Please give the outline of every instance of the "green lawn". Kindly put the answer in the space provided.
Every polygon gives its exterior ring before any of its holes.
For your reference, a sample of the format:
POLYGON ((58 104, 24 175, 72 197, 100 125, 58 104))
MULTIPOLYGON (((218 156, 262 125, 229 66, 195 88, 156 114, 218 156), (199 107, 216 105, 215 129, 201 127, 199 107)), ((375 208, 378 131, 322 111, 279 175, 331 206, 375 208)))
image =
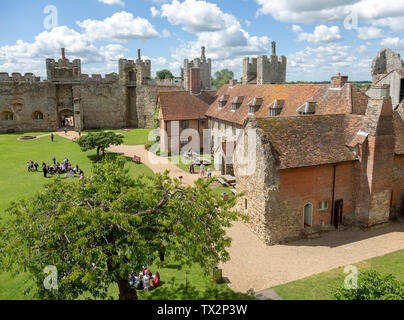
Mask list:
POLYGON ((83 132, 83 134, 88 134, 86 133, 92 132, 109 131, 123 134, 124 136, 124 143, 122 144, 129 145, 144 145, 148 143, 148 138, 151 131, 152 130, 144 129, 136 129, 128 131, 118 130, 110 130, 98 129, 96 130, 88 130, 83 132))
MULTIPOLYGON (((343 286, 345 277, 348 275, 344 273, 344 267, 340 267, 335 269, 282 285, 273 288, 284 300, 328 300, 333 299, 332 290, 343 286)), ((403 266, 404 256, 404 249, 384 256, 374 258, 355 264, 359 270, 369 269, 373 269, 383 274, 392 274, 398 279, 404 281, 404 270, 403 266)))
MULTIPOLYGON (((0 134, 0 217, 4 219, 3 223, 6 223, 7 218, 5 210, 9 205, 11 200, 17 200, 29 197, 33 195, 47 182, 52 178, 45 179, 41 172, 28 172, 26 163, 30 160, 36 161, 40 164, 43 162, 50 164, 54 155, 58 161, 61 162, 67 156, 73 165, 78 164, 86 174, 90 174, 91 162, 91 158, 95 155, 93 151, 83 153, 77 144, 59 136, 55 135, 53 144, 49 137, 28 141, 18 141, 17 138, 22 135, 37 135, 34 133, 19 134, 0 134)), ((28 275, 13 276, 4 273, 0 275, 0 299, 18 299, 31 298, 23 296, 23 291, 33 284, 28 275)), ((142 164, 138 165, 128 161, 128 167, 132 176, 144 174, 153 174, 152 170, 142 164)))
MULTIPOLYGON (((77 144, 66 139, 55 135, 53 144, 49 137, 28 141, 18 141, 17 138, 22 135, 30 135, 27 133, 21 134, 0 134, 0 217, 5 219, 1 223, 6 223, 7 217, 5 211, 12 200, 27 198, 33 195, 47 182, 52 178, 45 179, 41 172, 27 172, 26 162, 32 159, 40 164, 44 162, 51 163, 54 155, 60 163, 67 156, 73 165, 78 164, 86 174, 90 174, 91 162, 95 155, 95 151, 82 152, 77 144)), ((182 269, 178 265, 168 263, 166 267, 157 269, 154 265, 151 270, 160 272, 163 283, 161 287, 148 293, 140 292, 140 298, 145 299, 216 299, 242 299, 251 297, 234 293, 226 284, 219 284, 215 289, 211 284, 209 277, 205 276, 197 265, 182 269), (189 281, 186 287, 186 277, 189 281)), ((13 300, 32 299, 32 295, 23 295, 24 291, 34 285, 29 274, 13 275, 3 272, 0 276, 0 300, 13 300)), ((144 165, 137 165, 128 159, 128 167, 132 176, 143 174, 153 174, 151 170, 144 165)), ((145 132, 134 131, 141 134, 137 138, 133 132, 126 138, 135 143, 143 140, 145 132)), ((113 298, 118 298, 118 290, 116 286, 111 286, 110 291, 113 298)))

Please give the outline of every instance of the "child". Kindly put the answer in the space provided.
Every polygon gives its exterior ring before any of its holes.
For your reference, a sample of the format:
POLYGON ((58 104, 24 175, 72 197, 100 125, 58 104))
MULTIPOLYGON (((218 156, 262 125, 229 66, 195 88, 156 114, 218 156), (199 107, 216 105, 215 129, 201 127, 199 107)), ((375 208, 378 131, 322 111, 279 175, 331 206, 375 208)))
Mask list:
POLYGON ((208 174, 208 178, 211 178, 212 176, 212 172, 211 168, 208 168, 207 173, 208 174))
POLYGON ((150 277, 147 273, 143 278, 143 283, 144 289, 145 291, 149 291, 150 285, 150 277))

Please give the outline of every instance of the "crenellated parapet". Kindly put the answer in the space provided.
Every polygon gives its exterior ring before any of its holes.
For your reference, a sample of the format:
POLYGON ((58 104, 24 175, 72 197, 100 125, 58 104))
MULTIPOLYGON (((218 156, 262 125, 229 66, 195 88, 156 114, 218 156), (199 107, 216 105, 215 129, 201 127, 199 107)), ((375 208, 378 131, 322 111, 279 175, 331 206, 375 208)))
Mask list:
POLYGON ((104 78, 101 74, 93 74, 90 76, 87 74, 81 74, 81 82, 83 83, 88 82, 107 83, 113 83, 119 81, 119 79, 118 75, 114 74, 106 74, 104 78))
POLYGON ((76 59, 71 62, 65 56, 65 50, 66 49, 62 48, 62 58, 57 61, 54 59, 46 59, 47 80, 53 82, 69 82, 80 81, 81 75, 81 59, 76 59))
POLYGON ((184 67, 182 70, 182 75, 184 79, 184 84, 185 90, 190 91, 190 70, 193 68, 200 68, 201 86, 201 90, 210 90, 212 86, 211 83, 212 65, 212 61, 210 58, 206 60, 205 47, 201 47, 201 57, 195 59, 191 61, 188 59, 184 59, 184 67))
POLYGON ((272 41, 272 52, 271 56, 262 55, 257 58, 251 58, 247 57, 243 59, 243 84, 255 84, 259 85, 268 84, 281 84, 286 82, 287 58, 284 56, 276 56, 276 43, 272 41))
POLYGON ((40 77, 36 77, 33 73, 26 73, 23 75, 20 74, 22 73, 13 73, 10 75, 7 73, 0 73, 0 82, 13 82, 11 81, 18 82, 40 82, 40 77))

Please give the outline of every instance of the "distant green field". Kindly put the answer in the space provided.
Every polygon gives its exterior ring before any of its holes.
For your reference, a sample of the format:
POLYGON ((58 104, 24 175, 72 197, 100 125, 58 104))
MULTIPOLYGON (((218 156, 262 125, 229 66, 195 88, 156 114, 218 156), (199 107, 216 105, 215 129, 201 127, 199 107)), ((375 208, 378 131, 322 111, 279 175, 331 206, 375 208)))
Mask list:
MULTIPOLYGON (((332 290, 343 286, 345 277, 348 275, 344 273, 344 267, 340 267, 332 270, 308 277, 272 288, 285 300, 329 300, 333 299, 332 290)), ((363 261, 354 265, 358 267, 359 270, 373 269, 383 274, 392 274, 399 280, 404 281, 404 249, 393 253, 363 261)))

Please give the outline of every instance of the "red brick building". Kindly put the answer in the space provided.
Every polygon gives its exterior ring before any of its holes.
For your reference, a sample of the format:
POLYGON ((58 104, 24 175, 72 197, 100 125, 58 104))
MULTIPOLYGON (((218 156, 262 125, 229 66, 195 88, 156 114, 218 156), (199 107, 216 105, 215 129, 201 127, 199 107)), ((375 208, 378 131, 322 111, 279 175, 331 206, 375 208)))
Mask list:
POLYGON ((244 143, 241 151, 249 162, 235 158, 235 172, 237 179, 237 191, 245 193, 245 197, 238 203, 238 209, 250 216, 250 226, 268 245, 298 238, 308 231, 319 232, 343 225, 358 225, 366 227, 387 222, 404 212, 404 115, 398 111, 393 111, 388 86, 379 86, 369 91, 370 97, 364 110, 362 104, 358 105, 359 114, 346 113, 334 114, 310 114, 295 116, 257 117, 246 119, 244 143), (257 140, 254 151, 247 148, 246 143, 249 134, 256 134, 257 140), (254 170, 244 171, 247 165, 252 165, 254 170))
POLYGON ((208 129, 208 122, 205 114, 211 104, 216 98, 216 91, 201 91, 200 68, 192 68, 190 71, 190 83, 191 87, 190 91, 166 92, 161 92, 158 97, 157 106, 159 109, 159 126, 161 131, 160 138, 160 148, 162 152, 180 150, 185 145, 189 144, 194 151, 199 152, 203 146, 204 130, 208 129))

